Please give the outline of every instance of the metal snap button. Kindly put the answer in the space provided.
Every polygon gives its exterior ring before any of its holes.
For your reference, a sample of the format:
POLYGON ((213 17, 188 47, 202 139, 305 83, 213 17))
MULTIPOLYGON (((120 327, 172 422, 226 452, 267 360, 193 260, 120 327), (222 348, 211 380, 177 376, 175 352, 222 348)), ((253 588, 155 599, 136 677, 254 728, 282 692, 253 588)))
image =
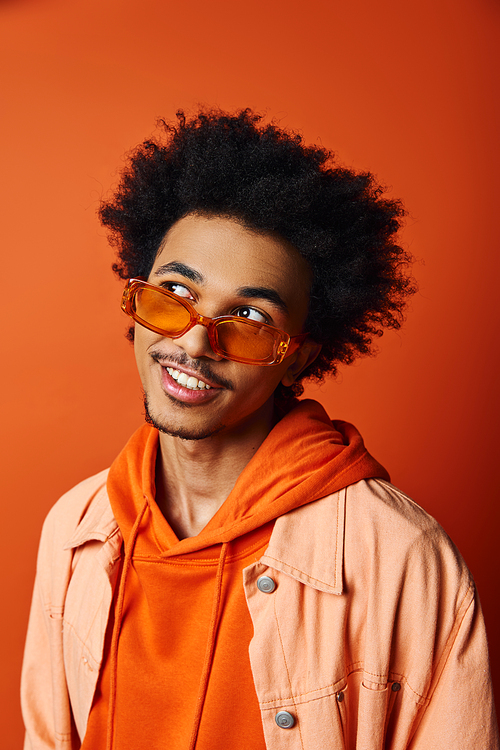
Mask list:
POLYGON ((261 576, 257 581, 257 586, 260 591, 268 594, 273 592, 276 588, 276 583, 271 577, 267 576, 261 576))
POLYGON ((337 696, 337 700, 339 703, 342 702, 344 699, 344 693, 342 692, 338 692, 336 698, 337 696))
POLYGON ((400 690, 401 688, 401 684, 397 682, 394 682, 392 685, 391 690, 394 692, 396 692, 400 690))
POLYGON ((277 725, 281 728, 288 729, 293 727, 295 723, 295 719, 293 715, 287 711, 281 711, 276 714, 275 719, 277 725))

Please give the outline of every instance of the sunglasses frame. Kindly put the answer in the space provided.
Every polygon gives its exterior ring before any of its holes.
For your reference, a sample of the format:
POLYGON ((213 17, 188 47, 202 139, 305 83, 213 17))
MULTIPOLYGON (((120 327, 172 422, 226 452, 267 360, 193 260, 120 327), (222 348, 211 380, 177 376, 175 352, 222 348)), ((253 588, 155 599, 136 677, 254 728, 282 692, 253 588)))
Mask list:
POLYGON ((245 364, 269 366, 280 364, 285 357, 289 356, 296 351, 307 337, 307 333, 302 334, 292 337, 287 333, 267 324, 249 320, 236 316, 222 316, 211 318, 199 314, 188 301, 158 286, 151 284, 141 277, 129 279, 123 293, 121 303, 121 309, 135 321, 144 327, 154 332, 172 339, 178 338, 182 336, 198 324, 206 327, 212 351, 225 359, 245 364), (216 329, 219 324, 230 321, 269 331, 274 337, 274 345, 273 352, 264 360, 258 360, 230 355, 223 351, 218 345, 216 329), (181 332, 173 334, 150 323, 139 317, 135 308, 135 294, 142 288, 154 290, 181 305, 190 314, 190 322, 181 332))

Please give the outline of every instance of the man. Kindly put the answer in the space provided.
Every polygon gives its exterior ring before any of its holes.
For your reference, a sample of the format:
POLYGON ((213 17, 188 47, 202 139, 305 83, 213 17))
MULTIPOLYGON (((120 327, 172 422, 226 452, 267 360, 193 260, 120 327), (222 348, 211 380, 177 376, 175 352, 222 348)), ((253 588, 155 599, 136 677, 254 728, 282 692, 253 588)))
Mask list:
POLYGON ((388 474, 367 452, 354 426, 330 420, 317 402, 297 400, 304 377, 318 378, 370 350, 370 342, 383 326, 399 327, 406 296, 413 291, 406 254, 395 242, 403 212, 400 202, 386 199, 370 174, 339 168, 325 149, 304 146, 299 136, 260 122, 258 115, 245 111, 232 115, 212 111, 165 127, 166 139, 145 142, 132 155, 113 200, 102 204, 100 216, 118 250, 117 273, 127 281, 121 307, 135 322, 132 337, 145 400, 146 419, 108 471, 84 481, 62 498, 50 513, 43 531, 23 674, 23 702, 28 748, 179 750, 317 748, 402 749, 498 748, 483 621, 470 575, 457 550, 432 518, 388 482, 388 474))

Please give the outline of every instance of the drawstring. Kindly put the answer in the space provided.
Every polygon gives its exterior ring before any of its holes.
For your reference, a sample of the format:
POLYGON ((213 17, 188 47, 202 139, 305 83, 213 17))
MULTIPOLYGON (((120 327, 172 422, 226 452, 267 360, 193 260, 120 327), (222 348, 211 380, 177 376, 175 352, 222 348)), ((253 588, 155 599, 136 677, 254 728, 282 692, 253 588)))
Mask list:
POLYGON ((224 541, 221 548, 216 577, 211 620, 209 628, 207 647, 202 672, 194 720, 193 728, 189 745, 189 750, 194 750, 196 745, 207 688, 212 664, 219 619, 219 612, 222 589, 223 569, 229 543, 224 541))
POLYGON ((145 512, 148 507, 148 500, 145 496, 145 502, 132 528, 128 548, 125 553, 117 600, 116 614, 110 651, 110 692, 107 731, 106 750, 112 750, 114 730, 114 718, 116 702, 117 662, 118 643, 123 611, 126 578, 131 564, 132 556, 138 534, 140 524, 145 512))

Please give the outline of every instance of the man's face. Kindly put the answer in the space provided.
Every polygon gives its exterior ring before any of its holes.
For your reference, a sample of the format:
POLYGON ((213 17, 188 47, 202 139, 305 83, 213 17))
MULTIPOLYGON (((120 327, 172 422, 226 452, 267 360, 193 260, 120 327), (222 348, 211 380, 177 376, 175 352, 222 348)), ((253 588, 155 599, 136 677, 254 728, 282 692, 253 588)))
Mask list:
MULTIPOLYGON (((280 238, 254 233, 233 220, 192 214, 178 221, 167 233, 148 280, 188 300, 199 313, 210 318, 226 315, 238 315, 274 326, 294 336, 301 333, 307 313, 311 275, 308 265, 295 248, 280 238)), ((224 359, 211 350, 206 328, 198 324, 178 339, 170 339, 135 324, 135 353, 150 419, 162 431, 187 439, 200 439, 222 431, 241 430, 258 422, 272 419, 274 391, 282 379, 289 380, 302 355, 300 350, 285 358, 280 365, 260 366, 238 363, 224 359)))

